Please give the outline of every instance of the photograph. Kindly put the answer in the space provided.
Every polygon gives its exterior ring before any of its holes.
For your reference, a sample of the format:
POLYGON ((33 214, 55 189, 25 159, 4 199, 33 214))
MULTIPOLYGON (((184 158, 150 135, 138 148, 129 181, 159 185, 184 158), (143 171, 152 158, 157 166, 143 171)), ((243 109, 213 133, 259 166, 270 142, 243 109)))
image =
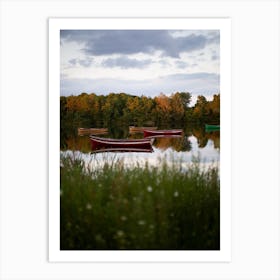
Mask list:
POLYGON ((276 0, 176 1, 99 1, 0 0, 0 150, 0 279, 99 280, 119 279, 124 280, 210 280, 255 279, 280 280, 279 157, 279 97, 280 2, 276 0))
POLYGON ((220 250, 220 128, 220 90, 220 30, 175 29, 167 30, 128 30, 60 29, 60 250, 220 250))

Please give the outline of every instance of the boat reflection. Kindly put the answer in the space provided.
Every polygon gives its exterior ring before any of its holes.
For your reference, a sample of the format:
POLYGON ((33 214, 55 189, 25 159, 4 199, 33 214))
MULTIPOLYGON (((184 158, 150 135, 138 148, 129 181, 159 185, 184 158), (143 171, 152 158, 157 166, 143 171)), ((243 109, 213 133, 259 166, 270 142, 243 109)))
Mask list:
POLYGON ((154 151, 152 147, 147 149, 139 148, 131 148, 127 147, 129 148, 105 148, 97 149, 91 152, 91 154, 100 153, 106 153, 110 152, 121 153, 152 153, 154 151))
POLYGON ((182 135, 183 131, 182 129, 173 129, 171 130, 143 130, 144 134, 144 136, 145 138, 153 136, 165 136, 178 135, 182 135))

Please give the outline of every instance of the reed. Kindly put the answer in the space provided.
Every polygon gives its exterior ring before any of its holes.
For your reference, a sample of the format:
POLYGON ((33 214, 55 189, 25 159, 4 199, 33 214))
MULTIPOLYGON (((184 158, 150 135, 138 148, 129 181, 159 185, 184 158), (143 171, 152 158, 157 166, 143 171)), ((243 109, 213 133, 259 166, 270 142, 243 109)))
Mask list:
POLYGON ((68 156, 61 156, 60 227, 60 244, 61 250, 220 250, 220 187, 219 176, 217 167, 213 166, 201 171, 199 159, 194 159, 186 171, 182 168, 182 164, 174 161, 170 166, 165 159, 161 159, 161 163, 156 167, 151 166, 147 163, 143 166, 138 164, 127 167, 121 159, 117 159, 100 163, 93 157, 91 167, 87 166, 81 158, 75 158, 68 156))

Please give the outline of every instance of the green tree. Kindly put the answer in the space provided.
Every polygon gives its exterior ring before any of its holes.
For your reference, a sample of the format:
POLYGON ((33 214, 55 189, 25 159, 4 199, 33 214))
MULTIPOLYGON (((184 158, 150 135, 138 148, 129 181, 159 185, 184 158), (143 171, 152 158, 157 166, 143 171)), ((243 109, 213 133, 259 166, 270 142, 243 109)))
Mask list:
POLYGON ((193 116, 198 122, 203 123, 207 120, 208 114, 208 103, 205 97, 201 95, 200 94, 197 98, 197 101, 194 108, 193 112, 193 116))

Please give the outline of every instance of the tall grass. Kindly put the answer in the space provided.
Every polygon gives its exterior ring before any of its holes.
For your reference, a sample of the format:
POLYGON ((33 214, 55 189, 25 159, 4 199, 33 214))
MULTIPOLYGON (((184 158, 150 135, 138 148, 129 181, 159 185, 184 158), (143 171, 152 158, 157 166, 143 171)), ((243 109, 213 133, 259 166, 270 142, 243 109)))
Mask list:
MULTIPOLYGON (((124 165, 122 160, 106 161, 97 168, 86 166, 83 160, 67 156, 61 156, 61 169, 60 244, 61 250, 135 250, 139 249, 150 250, 220 250, 220 192, 218 171, 216 167, 211 167, 206 170, 201 171, 198 160, 194 160, 186 172, 182 170, 180 162, 168 165, 166 159, 162 160, 158 167, 136 165, 128 167, 124 165)), ((91 166, 95 166, 95 157, 91 166)))

